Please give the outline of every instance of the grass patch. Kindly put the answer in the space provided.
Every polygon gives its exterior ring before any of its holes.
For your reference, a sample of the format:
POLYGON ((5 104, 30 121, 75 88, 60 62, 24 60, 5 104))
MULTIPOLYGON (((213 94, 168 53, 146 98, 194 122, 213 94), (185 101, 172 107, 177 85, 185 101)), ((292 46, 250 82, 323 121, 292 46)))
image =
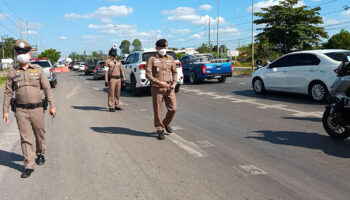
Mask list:
POLYGON ((251 75, 253 72, 253 70, 249 69, 250 70, 245 70, 235 71, 234 70, 233 75, 242 75, 251 76, 251 75))
POLYGON ((0 86, 1 86, 5 85, 7 78, 7 76, 2 76, 4 77, 0 77, 0 86))

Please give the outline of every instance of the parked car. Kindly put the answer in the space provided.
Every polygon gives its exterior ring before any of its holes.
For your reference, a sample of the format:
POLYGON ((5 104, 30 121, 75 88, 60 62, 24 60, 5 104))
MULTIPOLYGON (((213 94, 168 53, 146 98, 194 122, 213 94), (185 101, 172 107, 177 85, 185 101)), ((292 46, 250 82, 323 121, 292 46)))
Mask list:
POLYGON ((73 71, 78 71, 80 67, 80 62, 75 62, 73 66, 73 71))
POLYGON ((256 93, 261 94, 267 90, 287 92, 306 94, 309 94, 314 101, 321 102, 325 100, 331 86, 337 78, 336 70, 339 66, 343 58, 342 54, 350 55, 350 51, 346 50, 336 50, 317 50, 303 51, 286 54, 273 62, 264 67, 262 67, 255 71, 252 75, 251 83, 253 88, 256 93))
POLYGON ((96 65, 96 61, 94 60, 89 60, 89 62, 88 60, 84 70, 85 72, 85 76, 87 76, 93 74, 94 71, 97 66, 96 65))
POLYGON ((94 69, 93 74, 94 80, 100 79, 104 79, 105 77, 105 72, 104 63, 106 62, 102 61, 98 61, 100 62, 97 62, 96 68, 94 69))
POLYGON ((86 66, 87 66, 85 62, 80 62, 79 65, 79 72, 81 72, 85 71, 86 66))
POLYGON ((46 58, 39 58, 35 59, 31 59, 30 63, 32 64, 36 64, 42 67, 50 83, 51 88, 55 88, 57 84, 57 77, 53 66, 50 61, 46 58))
POLYGON ((185 80, 193 84, 197 84, 204 80, 218 79, 219 83, 225 82, 227 77, 232 77, 233 64, 227 60, 215 60, 211 54, 198 54, 194 55, 187 55, 181 58, 180 60, 182 64, 183 68, 183 72, 185 80))
MULTIPOLYGON (((123 67, 126 77, 126 81, 127 85, 131 87, 132 94, 137 96, 145 88, 151 87, 150 86, 151 82, 146 78, 146 70, 145 72, 146 63, 151 56, 155 56, 157 54, 156 50, 152 50, 150 51, 138 51, 130 54, 123 63, 123 67)), ((177 68, 177 83, 178 83, 175 89, 175 93, 179 92, 180 88, 180 87, 183 83, 183 75, 181 62, 178 59, 174 51, 169 50, 167 53, 168 55, 172 56, 175 60, 177 68)))

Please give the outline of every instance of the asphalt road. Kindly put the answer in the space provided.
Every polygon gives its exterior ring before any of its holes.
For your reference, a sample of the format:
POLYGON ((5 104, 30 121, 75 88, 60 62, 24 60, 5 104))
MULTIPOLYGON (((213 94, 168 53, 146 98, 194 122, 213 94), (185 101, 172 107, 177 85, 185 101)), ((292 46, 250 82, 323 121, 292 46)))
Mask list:
POLYGON ((320 117, 325 105, 316 105, 306 96, 293 94, 271 93, 261 96, 254 94, 249 86, 249 77, 235 77, 228 79, 226 83, 207 82, 200 85, 184 85, 177 95, 178 109, 173 125, 175 131, 163 141, 157 140, 154 133, 152 105, 150 96, 132 97, 130 91, 122 92, 122 106, 126 110, 114 113, 107 112, 107 92, 103 81, 96 81, 77 72, 71 72, 66 74, 60 74, 57 88, 53 90, 58 112, 57 117, 52 120, 46 113, 47 161, 44 166, 37 166, 31 177, 27 179, 19 179, 23 166, 18 133, 13 115, 10 124, 5 126, 1 122, 0 145, 0 199, 36 199, 177 199, 182 200, 186 199, 269 200, 304 200, 348 200, 350 196, 350 140, 339 142, 331 140, 323 130, 320 117))

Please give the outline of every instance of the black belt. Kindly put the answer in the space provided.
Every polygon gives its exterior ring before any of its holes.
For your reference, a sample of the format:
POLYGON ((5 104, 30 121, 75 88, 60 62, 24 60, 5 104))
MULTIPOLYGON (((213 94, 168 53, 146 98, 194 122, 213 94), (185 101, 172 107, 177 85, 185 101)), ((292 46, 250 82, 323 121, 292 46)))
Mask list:
POLYGON ((34 109, 40 107, 44 107, 44 103, 42 102, 38 103, 32 104, 16 104, 17 109, 18 108, 29 109, 34 109))
POLYGON ((110 78, 116 79, 120 79, 122 77, 120 76, 110 76, 110 78))

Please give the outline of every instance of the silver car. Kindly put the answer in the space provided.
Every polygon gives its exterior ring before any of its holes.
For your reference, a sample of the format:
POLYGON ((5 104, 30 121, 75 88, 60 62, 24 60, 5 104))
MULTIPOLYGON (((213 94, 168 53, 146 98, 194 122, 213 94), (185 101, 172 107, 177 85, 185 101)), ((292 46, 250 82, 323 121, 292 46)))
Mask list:
POLYGON ((97 65, 93 72, 93 76, 94 80, 103 79, 105 78, 105 74, 104 63, 106 62, 102 61, 101 62, 97 62, 97 65))

